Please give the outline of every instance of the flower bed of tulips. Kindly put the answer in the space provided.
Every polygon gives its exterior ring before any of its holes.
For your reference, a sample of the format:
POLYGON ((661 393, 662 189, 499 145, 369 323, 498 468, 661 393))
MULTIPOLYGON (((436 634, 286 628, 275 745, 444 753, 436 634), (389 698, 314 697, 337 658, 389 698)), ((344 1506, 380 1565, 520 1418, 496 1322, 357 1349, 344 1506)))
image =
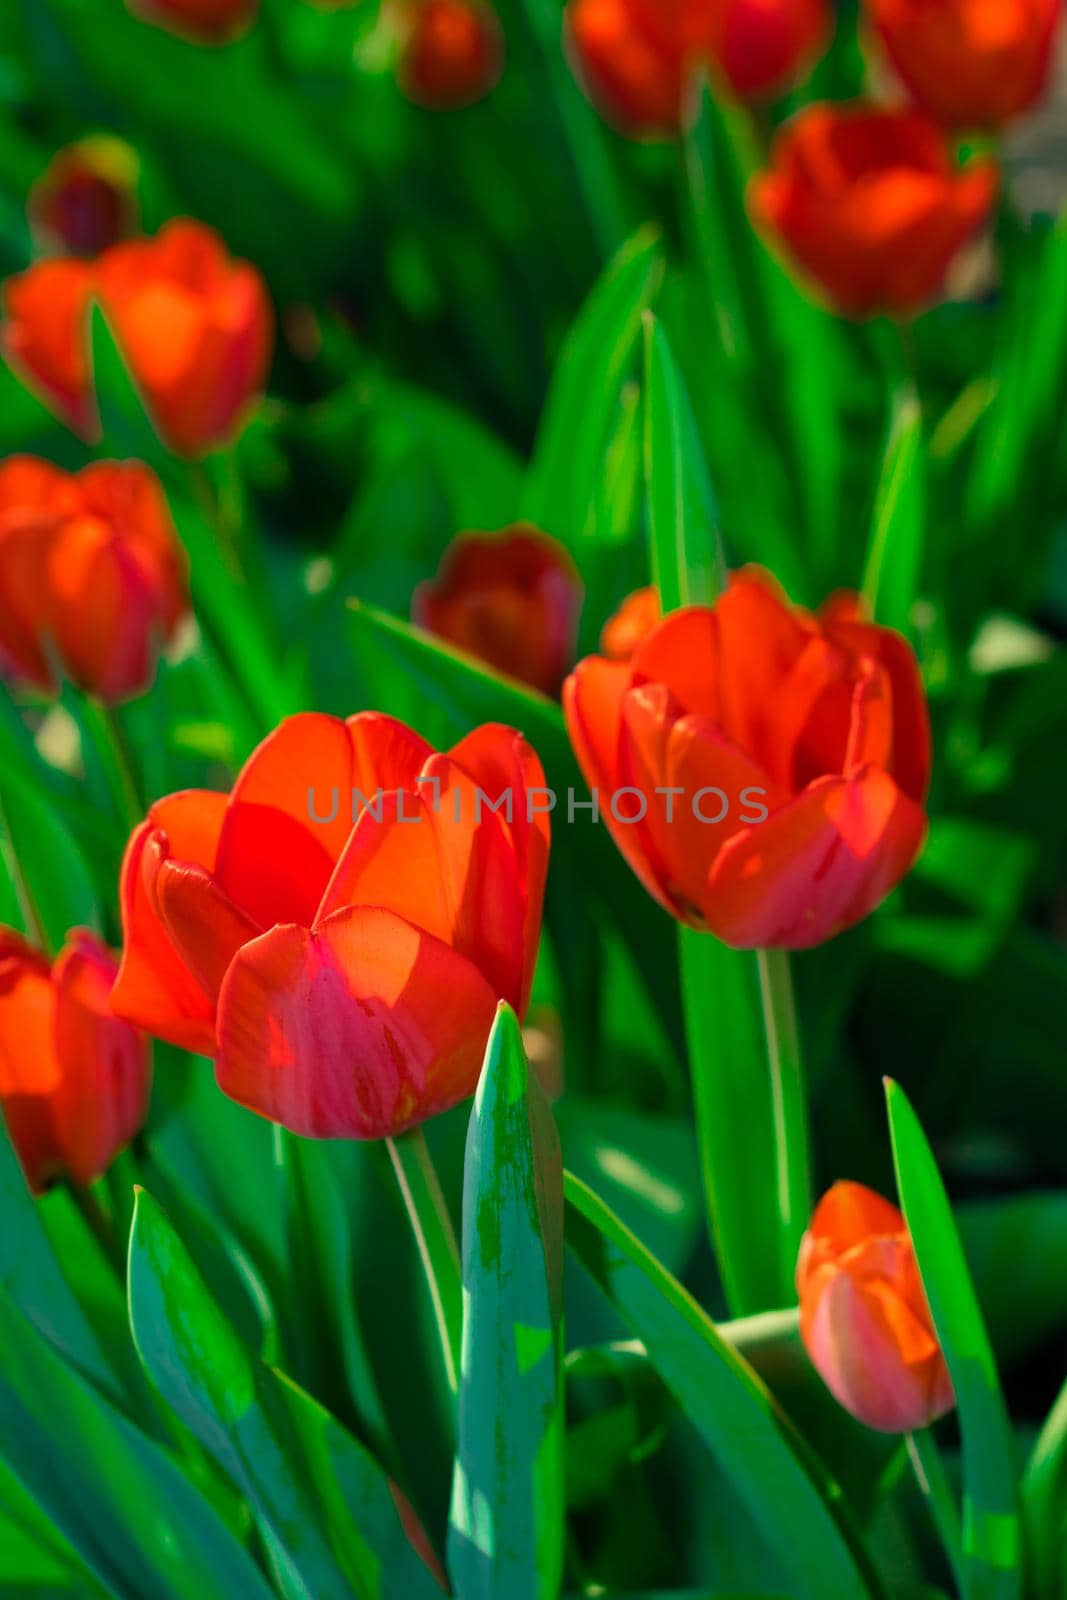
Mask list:
POLYGON ((1067 217, 1034 213, 1020 163, 1039 159, 1066 31, 1062 0, 91 0, 87 0, 6 0, 0 32, 0 1595, 15 1600, 670 1600, 1067 1600, 1067 217))

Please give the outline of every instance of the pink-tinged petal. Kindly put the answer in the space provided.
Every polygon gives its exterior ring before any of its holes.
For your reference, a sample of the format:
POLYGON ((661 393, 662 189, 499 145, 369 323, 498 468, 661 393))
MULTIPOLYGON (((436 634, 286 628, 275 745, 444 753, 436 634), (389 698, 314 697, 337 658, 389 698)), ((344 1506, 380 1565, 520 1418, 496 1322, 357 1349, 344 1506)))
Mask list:
POLYGON ((902 878, 917 857, 927 828, 923 811, 879 768, 867 768, 849 779, 821 778, 766 820, 728 841, 712 866, 705 901, 705 917, 712 932, 735 948, 807 948, 823 942, 870 913, 902 878))
POLYGON ((294 1132, 310 1137, 369 1139, 395 1135, 473 1094, 496 1005, 495 995, 473 964, 433 937, 380 908, 357 907, 338 912, 312 931, 280 926, 241 950, 231 967, 220 994, 217 1080, 225 1094, 294 1132))
POLYGON ((180 1048, 211 1055, 214 1048, 214 1006, 201 985, 186 966, 159 918, 154 895, 155 877, 163 860, 169 857, 208 869, 213 865, 227 797, 207 791, 185 791, 157 803, 129 841, 121 870, 120 897, 124 942, 121 964, 111 999, 116 1014, 180 1048))
POLYGON ((265 930, 229 899, 212 876, 203 869, 186 863, 163 859, 154 877, 154 898, 160 917, 173 944, 188 969, 211 1000, 216 1001, 226 970, 238 950, 265 930))
POLYGON ((525 965, 523 945, 527 902, 516 854, 501 819, 480 801, 475 783, 449 757, 435 756, 426 764, 419 792, 384 796, 380 822, 369 810, 360 818, 323 899, 315 925, 340 908, 357 905, 383 907, 447 943, 476 964, 498 996, 521 1008, 525 965))
POLYGON ((109 999, 117 967, 110 954, 91 933, 73 932, 52 973, 57 993, 55 1037, 62 1073, 52 1104, 54 1124, 65 1167, 77 1183, 87 1185, 100 1175, 142 1126, 147 1110, 152 1070, 145 1040, 134 1028, 114 1016, 109 999))

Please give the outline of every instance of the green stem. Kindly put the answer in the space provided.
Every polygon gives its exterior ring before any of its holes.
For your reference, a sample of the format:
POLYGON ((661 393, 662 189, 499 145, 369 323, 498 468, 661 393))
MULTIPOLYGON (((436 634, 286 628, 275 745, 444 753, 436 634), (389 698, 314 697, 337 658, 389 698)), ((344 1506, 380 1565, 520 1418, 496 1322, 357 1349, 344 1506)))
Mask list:
POLYGON ((959 1512, 946 1475, 942 1459, 932 1432, 926 1428, 906 1435, 908 1454, 917 1483, 928 1506, 960 1595, 966 1594, 965 1575, 959 1512))
POLYGON ((109 772, 118 806, 131 831, 139 825, 145 814, 145 805, 136 775, 125 734, 114 707, 102 705, 99 709, 101 726, 104 732, 109 772))
POLYGON ((459 1395, 463 1311, 461 1259, 455 1232, 422 1129, 418 1127, 405 1134, 385 1140, 414 1233, 429 1288, 438 1329, 446 1378, 452 1394, 459 1395))
POLYGON ((768 1052, 775 1137, 778 1203, 783 1285, 791 1291, 800 1242, 810 1216, 812 1206, 808 1109, 789 955, 781 950, 758 951, 758 968, 768 1052))
POLYGON ((69 1180, 66 1186, 74 1204, 105 1258, 116 1272, 121 1282, 125 1282, 127 1266, 125 1244, 119 1237, 112 1219, 107 1215, 96 1194, 90 1189, 69 1180))

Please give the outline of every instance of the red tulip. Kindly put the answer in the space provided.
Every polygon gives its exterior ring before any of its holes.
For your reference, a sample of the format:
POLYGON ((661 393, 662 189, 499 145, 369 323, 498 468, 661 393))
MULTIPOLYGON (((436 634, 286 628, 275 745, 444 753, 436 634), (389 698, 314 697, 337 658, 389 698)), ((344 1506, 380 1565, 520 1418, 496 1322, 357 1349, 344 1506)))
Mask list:
POLYGON ((66 424, 85 439, 98 436, 99 425, 92 393, 88 345, 88 312, 94 284, 94 268, 88 263, 71 259, 54 259, 38 262, 28 271, 5 281, 2 290, 2 304, 5 321, 0 333, 0 350, 15 372, 66 424))
POLYGON ((659 594, 654 586, 648 586, 631 594, 602 630, 600 642, 602 654, 612 660, 628 660, 642 641, 662 620, 662 611, 659 594))
POLYGON ((496 535, 467 532, 456 539, 446 552, 436 581, 420 585, 413 599, 413 617, 417 624, 547 695, 557 695, 564 676, 573 664, 583 586, 573 562, 562 546, 534 528, 522 524, 496 535))
POLYGON ((497 85, 503 69, 505 52, 503 35, 496 12, 485 0, 409 0, 406 20, 407 32, 399 74, 400 87, 408 99, 422 108, 432 110, 452 110, 464 108, 484 98, 497 85))
POLYGON ((797 1269, 801 1335, 814 1366, 840 1404, 867 1426, 880 1432, 899 1433, 922 1429, 956 1404, 952 1384, 935 1332, 912 1245, 901 1211, 859 1183, 839 1182, 821 1199, 801 1246, 797 1269))
POLYGON ((109 996, 116 969, 112 956, 91 932, 74 931, 54 965, 11 930, 0 928, 0 1100, 12 1142, 31 1188, 40 1193, 56 1177, 69 1174, 77 1184, 87 1185, 103 1172, 145 1121, 150 1084, 150 1065, 144 1038, 111 1011, 109 996))
POLYGON ((157 802, 128 845, 121 886, 125 951, 113 999, 116 1011, 162 1038, 215 1057, 218 1083, 230 1097, 302 1135, 371 1138, 396 1134, 472 1094, 498 998, 525 1010, 536 956, 549 838, 540 762, 518 734, 493 724, 477 729, 445 755, 437 755, 418 735, 389 717, 364 712, 347 721, 309 713, 285 721, 251 756, 229 796, 192 790, 157 802), (511 794, 498 812, 478 796, 479 788, 491 803, 511 794))
POLYGON ((192 220, 180 219, 167 224, 153 239, 138 239, 114 246, 93 262, 45 260, 4 284, 3 301, 7 321, 0 335, 4 355, 16 371, 73 428, 89 440, 100 435, 92 389, 88 345, 90 300, 99 300, 163 441, 178 454, 195 456, 232 440, 265 383, 273 344, 273 317, 263 280, 251 265, 230 258, 216 232, 192 220))
POLYGON ((191 220, 177 220, 164 227, 155 238, 131 241, 107 252, 97 263, 98 295, 162 438, 179 454, 194 456, 231 441, 263 387, 269 369, 273 340, 273 317, 263 280, 250 264, 230 258, 221 239, 210 229, 191 220))
POLYGON ((939 121, 957 129, 994 128, 1009 122, 1036 105, 1049 85, 1064 15, 1063 0, 865 0, 875 34, 914 101, 939 121))
POLYGON ((136 192, 138 161, 132 149, 120 140, 98 134, 59 150, 30 191, 27 208, 32 230, 42 249, 53 253, 92 257, 135 232, 138 224, 136 192))
POLYGON ((646 636, 628 661, 592 657, 580 663, 564 687, 564 709, 575 752, 618 846, 649 892, 674 916, 739 948, 816 946, 869 914, 910 868, 924 839, 931 738, 917 664, 903 637, 862 620, 858 597, 837 596, 816 617, 789 605, 769 575, 748 568, 735 576, 716 605, 674 611, 646 636))
POLYGON ((187 608, 184 557, 157 478, 139 463, 98 463, 73 476, 34 457, 11 457, 0 465, 0 663, 8 675, 51 692, 56 689, 51 658, 54 654, 68 678, 111 704, 143 691, 151 681, 158 648, 170 639, 187 608))
POLYGON ((128 8, 140 18, 196 43, 215 45, 228 43, 242 35, 252 24, 258 14, 259 0, 127 0, 128 8))
POLYGON ((722 78, 731 93, 744 100, 767 100, 781 93, 808 69, 827 46, 832 30, 832 12, 827 0, 569 0, 565 26, 571 54, 590 95, 604 116, 628 133, 676 133, 682 123, 689 82, 702 70, 722 78))
POLYGON ((955 257, 987 220, 997 189, 997 171, 991 160, 974 160, 962 171, 955 167, 938 126, 917 112, 819 105, 804 110, 780 131, 773 144, 770 170, 752 181, 749 204, 754 218, 839 310, 858 317, 882 311, 908 317, 938 298, 955 257))

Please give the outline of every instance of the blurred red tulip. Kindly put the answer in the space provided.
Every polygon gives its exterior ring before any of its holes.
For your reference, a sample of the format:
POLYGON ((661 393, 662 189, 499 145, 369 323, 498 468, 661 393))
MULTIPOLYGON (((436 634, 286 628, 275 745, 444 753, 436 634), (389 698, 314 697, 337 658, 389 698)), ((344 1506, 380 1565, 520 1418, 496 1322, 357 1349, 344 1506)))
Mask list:
POLYGON ((496 669, 533 686, 546 695, 557 695, 563 678, 573 665, 578 621, 584 591, 571 556, 560 544, 532 527, 520 525, 498 534, 467 533, 459 536, 446 551, 437 579, 419 586, 412 601, 414 622, 483 660, 496 669))
POLYGON ((484 0, 407 0, 405 7, 406 34, 399 76, 400 87, 407 98, 417 105, 428 110, 456 110, 472 105, 490 93, 501 77, 505 56, 504 38, 496 11, 484 0))
POLYGON ((906 317, 921 310, 941 293, 953 259, 988 219, 998 184, 996 165, 984 158, 957 169, 939 127, 918 112, 881 110, 861 105, 841 106, 815 105, 802 112, 779 132, 773 144, 770 170, 753 180, 749 194, 751 214, 840 311, 859 317, 882 311, 906 317))
POLYGON ((53 966, 15 932, 0 927, 0 1098, 10 1137, 31 1188, 39 1192, 60 1175, 87 1186, 107 1168, 118 1152, 139 1130, 146 1114, 150 1084, 150 1065, 145 1041, 137 1031, 112 1013, 109 996, 117 967, 112 956, 92 933, 74 930, 53 966))
POLYGON ((832 31, 832 10, 827 0, 570 0, 566 14, 566 36, 578 72, 603 115, 627 133, 675 134, 682 123, 688 84, 702 68, 721 76, 732 93, 744 100, 766 100, 782 93, 804 73, 827 47, 832 31))
POLYGON ((903 637, 862 620, 857 596, 835 596, 817 617, 790 606, 772 579, 756 569, 744 569, 714 607, 692 607, 669 614, 624 662, 594 656, 580 663, 563 690, 569 733, 587 781, 600 795, 605 820, 623 854, 648 890, 672 915, 739 948, 801 948, 819 944, 869 914, 911 867, 924 838, 931 747, 927 713, 916 661, 903 637))
POLYGON ((92 393, 88 345, 88 312, 94 286, 94 267, 88 263, 68 258, 40 261, 24 273, 6 280, 0 292, 5 320, 0 333, 0 350, 16 374, 74 431, 88 440, 98 435, 99 425, 92 393))
POLYGON ((128 9, 142 19, 196 43, 215 45, 231 42, 247 31, 258 14, 260 0, 127 0, 128 9))
POLYGON ((137 231, 139 213, 136 197, 138 162, 134 151, 121 140, 98 134, 59 150, 30 191, 27 208, 31 227, 41 249, 50 253, 92 257, 137 231))
POLYGON ((875 32, 895 70, 916 102, 942 123, 957 129, 993 129, 1014 119, 1034 106, 1048 87, 1064 15, 1063 0, 866 0, 866 7, 875 32))
POLYGON ((218 234, 197 222, 181 219, 169 223, 154 238, 130 241, 105 253, 97 263, 97 291, 103 307, 163 439, 177 453, 194 456, 230 441, 265 384, 273 346, 273 316, 263 280, 250 264, 230 258, 218 234))
POLYGON ((53 654, 70 680, 111 704, 143 691, 152 680, 158 648, 170 639, 187 608, 184 556, 156 475, 139 463, 97 463, 74 476, 32 457, 13 457, 0 464, 0 667, 11 677, 54 692, 53 654))
POLYGON ((481 726, 443 756, 392 718, 365 712, 347 721, 312 713, 289 718, 252 754, 229 796, 199 791, 176 794, 155 804, 128 846, 120 884, 125 948, 113 1001, 118 1014, 181 1046, 215 1056, 218 1083, 230 1097, 302 1135, 369 1139, 396 1134, 472 1094, 498 998, 525 1011, 536 957, 549 842, 540 763, 518 733, 496 725, 481 726), (508 793, 512 801, 495 812, 491 803, 508 793))
POLYGON ((662 620, 662 610, 658 592, 654 586, 648 586, 632 593, 604 626, 600 641, 602 654, 612 660, 628 660, 642 641, 662 620))
POLYGON ((801 1246, 796 1274, 802 1337, 814 1366, 840 1404, 869 1428, 888 1433, 904 1433, 925 1427, 955 1406, 953 1387, 933 1326, 911 1240, 900 1210, 859 1183, 839 1182, 821 1199, 801 1246))

